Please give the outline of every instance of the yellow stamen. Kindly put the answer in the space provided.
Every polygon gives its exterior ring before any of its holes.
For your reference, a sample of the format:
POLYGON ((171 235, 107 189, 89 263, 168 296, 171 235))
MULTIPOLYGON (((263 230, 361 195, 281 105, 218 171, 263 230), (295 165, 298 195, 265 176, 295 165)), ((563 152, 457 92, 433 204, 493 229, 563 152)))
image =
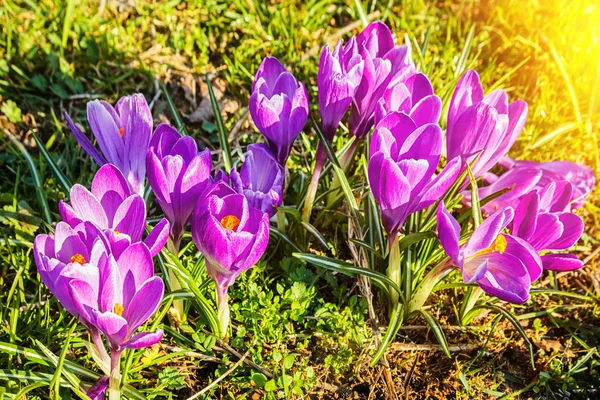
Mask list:
POLYGON ((118 230, 114 230, 114 234, 117 235, 121 234, 120 233, 118 230))
POLYGON ((119 128, 119 133, 121 137, 124 135, 124 130, 123 128, 119 128))
POLYGON ((118 303, 115 303, 113 310, 113 312, 119 316, 122 316, 124 309, 124 307, 118 303))
POLYGON ((231 230, 236 230, 240 223, 240 219, 237 217, 233 215, 227 215, 221 219, 220 222, 222 226, 226 229, 231 230))
POLYGON ((490 246, 486 248, 481 250, 470 257, 471 258, 496 252, 503 254, 507 246, 507 242, 505 237, 501 233, 490 246))
POLYGON ((86 261, 83 255, 79 253, 77 253, 70 258, 70 262, 73 263, 78 263, 82 265, 86 263, 86 261))

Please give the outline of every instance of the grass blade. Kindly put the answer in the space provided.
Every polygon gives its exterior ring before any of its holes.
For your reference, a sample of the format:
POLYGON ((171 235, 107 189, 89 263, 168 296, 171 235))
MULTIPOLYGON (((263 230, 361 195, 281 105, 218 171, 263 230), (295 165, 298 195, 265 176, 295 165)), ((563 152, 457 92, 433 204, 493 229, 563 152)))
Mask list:
POLYGON ((226 128, 223 122, 219 105, 215 96, 213 89, 212 84, 208 75, 206 75, 205 80, 207 84, 210 100, 218 131, 219 135, 219 140, 221 148, 223 155, 224 166, 227 173, 230 171, 233 165, 232 160, 231 154, 228 141, 228 133, 226 128))
POLYGON ((371 362, 371 366, 375 366, 380 359, 385 353, 387 349, 392 342, 402 324, 403 318, 403 302, 398 302, 395 309, 393 310, 387 330, 379 348, 376 353, 375 353, 371 362))
POLYGON ((534 354, 534 350, 532 342, 530 341, 522 327, 515 316, 505 309, 501 307, 493 305, 484 305, 475 307, 465 315, 466 320, 472 320, 479 311, 486 309, 496 312, 500 314, 504 317, 512 324, 523 339, 528 348, 529 353, 530 357, 530 361, 533 369, 535 369, 534 354))
POLYGON ((175 125, 178 131, 183 135, 188 135, 188 133, 176 107, 168 91, 164 82, 161 82, 161 89, 164 94, 168 104, 170 110, 173 117, 175 121, 175 125))
POLYGON ((6 134, 11 141, 17 148, 21 153, 29 166, 32 175, 35 183, 37 198, 38 196, 38 201, 42 209, 45 221, 50 225, 52 222, 52 218, 50 212, 49 206, 44 192, 41 178, 36 166, 32 158, 27 150, 21 142, 10 133, 7 131, 5 131, 6 134))
POLYGON ((465 42, 463 49, 459 58, 456 70, 454 75, 457 76, 461 75, 466 70, 467 60, 469 54, 473 39, 475 31, 475 25, 472 25, 465 42))
POLYGON ((422 310, 416 310, 417 313, 421 315, 425 319, 427 323, 431 328, 438 342, 441 346, 445 354, 449 357, 451 357, 450 351, 448 345, 445 335, 439 321, 426 311, 422 310))
POLYGON ((46 162, 50 167, 54 175, 67 194, 69 193, 72 186, 72 184, 68 178, 60 169, 45 146, 45 145, 40 139, 35 132, 31 131, 31 133, 35 140, 46 162))

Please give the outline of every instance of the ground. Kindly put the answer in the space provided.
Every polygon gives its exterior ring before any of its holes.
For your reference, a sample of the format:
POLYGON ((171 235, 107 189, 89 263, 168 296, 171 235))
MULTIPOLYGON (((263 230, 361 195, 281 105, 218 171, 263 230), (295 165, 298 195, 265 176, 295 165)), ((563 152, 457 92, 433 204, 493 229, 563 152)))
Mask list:
MULTIPOLYGON (((30 251, 34 234, 48 231, 52 221, 58 220, 57 203, 68 195, 34 136, 39 136, 59 171, 73 183, 89 184, 95 167, 71 135, 62 116, 65 110, 85 128, 85 102, 99 97, 113 102, 123 95, 142 91, 151 104, 155 120, 178 124, 167 99, 171 98, 189 134, 214 151, 214 162, 221 163, 216 123, 206 81, 212 82, 236 160, 245 146, 259 137, 246 111, 253 75, 265 54, 278 57, 308 88, 312 106, 316 110, 316 74, 321 47, 360 31, 364 20, 380 19, 389 25, 398 42, 410 43, 418 68, 430 76, 437 94, 447 103, 460 74, 471 67, 479 72, 487 92, 499 87, 529 103, 529 120, 510 156, 541 161, 564 159, 584 163, 600 172, 600 152, 597 139, 600 78, 600 7, 591 0, 554 0, 546 1, 488 0, 464 2, 409 0, 399 4, 352 1, 231 1, 187 2, 5 0, 0 6, 0 124, 5 132, 0 138, 0 233, 0 398, 26 394, 30 398, 73 398, 70 389, 53 390, 61 372, 66 387, 75 362, 97 372, 84 346, 85 332, 57 303, 41 283, 30 251)), ((481 314, 468 326, 459 326, 457 316, 463 292, 450 288, 438 291, 429 301, 430 310, 443 325, 453 357, 446 358, 424 321, 417 318, 404 326, 386 354, 387 367, 368 367, 374 343, 365 300, 354 280, 293 260, 276 239, 261 263, 240 278, 231 291, 233 330, 226 343, 211 337, 205 320, 191 307, 185 324, 177 326, 166 318, 168 303, 151 323, 166 330, 161 346, 127 356, 128 383, 148 397, 188 398, 228 371, 228 376, 205 392, 209 398, 273 398, 310 396, 314 398, 387 398, 394 394, 408 398, 600 398, 599 318, 600 270, 598 264, 600 200, 597 190, 580 212, 586 222, 586 232, 575 250, 587 262, 582 270, 568 274, 545 275, 534 287, 555 290, 536 294, 523 306, 502 305, 513 313, 533 344, 534 368, 524 341, 511 322, 495 313, 481 314)), ((290 165, 294 177, 285 199, 286 204, 298 204, 302 179, 309 179, 310 155, 302 145, 295 146, 290 165)), ((341 258, 349 255, 338 216, 322 219, 318 227, 341 258)), ((201 283, 206 277, 192 244, 184 249, 182 261, 201 283)), ((377 314, 386 321, 385 303, 376 296, 377 314)), ((305 134, 309 144, 316 144, 315 131, 307 127, 305 134)), ((317 239, 309 244, 313 252, 324 250, 317 239)), ((79 375, 88 384, 94 375, 79 375)))

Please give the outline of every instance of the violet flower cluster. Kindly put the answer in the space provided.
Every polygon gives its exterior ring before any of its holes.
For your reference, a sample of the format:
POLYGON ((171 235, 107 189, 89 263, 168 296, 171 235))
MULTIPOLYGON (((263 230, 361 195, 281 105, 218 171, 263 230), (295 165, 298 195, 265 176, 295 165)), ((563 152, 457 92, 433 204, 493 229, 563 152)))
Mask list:
MULTIPOLYGON (((362 139, 368 137, 368 184, 380 210, 382 226, 388 234, 389 256, 388 276, 401 287, 399 243, 411 218, 428 212, 437 223, 438 240, 448 257, 446 264, 458 269, 466 283, 476 283, 487 293, 509 302, 522 303, 529 299, 531 286, 545 270, 568 271, 584 265, 570 250, 583 234, 583 219, 573 212, 584 204, 595 183, 592 170, 584 166, 564 161, 541 163, 511 160, 506 155, 525 126, 528 105, 519 99, 510 103, 507 93, 499 88, 486 95, 476 72, 468 70, 459 80, 447 108, 445 133, 439 122, 444 107, 427 75, 418 72, 407 46, 395 44, 391 30, 381 22, 373 22, 358 35, 322 51, 316 80, 324 143, 319 143, 312 177, 304 201, 303 220, 309 219, 329 145, 346 113, 348 129, 354 141, 345 160, 351 160, 362 139), (445 206, 460 202, 469 208, 471 199, 465 190, 468 170, 487 185, 479 189, 479 198, 494 197, 481 208, 486 218, 477 226, 459 222, 445 206), (500 177, 492 171, 506 170, 500 177)), ((42 234, 35 237, 34 256, 42 280, 66 310, 87 327, 105 372, 110 375, 110 390, 118 392, 120 355, 126 349, 137 349, 159 343, 163 331, 137 332, 160 306, 164 291, 164 281, 154 273, 153 258, 166 246, 177 257, 186 231, 190 229, 192 240, 204 258, 208 275, 215 281, 221 336, 226 335, 229 322, 228 290, 238 276, 258 262, 267 249, 271 219, 283 203, 287 161, 293 145, 309 118, 308 90, 275 57, 266 57, 256 72, 248 109, 256 126, 267 142, 248 145, 243 162, 229 171, 214 171, 210 150, 199 150, 195 140, 162 123, 153 131, 153 116, 142 94, 121 97, 114 108, 105 101, 88 102, 87 118, 99 150, 66 113, 65 117, 77 141, 99 166, 89 189, 78 183, 71 188, 69 202, 59 202, 60 220, 52 235, 42 234), (147 226, 146 177, 153 195, 165 216, 151 229, 147 226)))
MULTIPOLYGON (((62 221, 57 224, 53 235, 43 234, 37 236, 34 245, 35 260, 42 280, 62 305, 88 329, 101 367, 110 378, 110 395, 119 392, 119 360, 123 350, 152 346, 162 340, 162 330, 137 333, 138 328, 154 315, 163 299, 164 281, 154 273, 153 259, 168 242, 172 252, 178 253, 183 235, 190 223, 193 240, 205 258, 208 275, 216 282, 221 334, 226 335, 229 319, 227 291, 241 273, 251 267, 262 257, 269 240, 269 219, 281 203, 286 160, 293 140, 277 141, 281 132, 290 133, 288 125, 270 128, 273 134, 270 148, 262 144, 250 145, 240 171, 218 172, 218 178, 212 178, 212 159, 209 149, 199 151, 196 141, 191 136, 183 136, 168 124, 160 124, 152 133, 153 123, 149 107, 141 93, 119 99, 115 108, 105 101, 88 102, 88 121, 101 151, 97 149, 79 127, 65 114, 68 123, 76 139, 100 167, 93 179, 90 189, 76 183, 70 190, 70 202, 59 202, 59 211, 62 221), (165 216, 147 234, 147 210, 144 198, 146 174, 153 194, 165 216), (108 353, 102 337, 106 338, 108 353)), ((259 111, 263 116, 266 105, 288 109, 291 120, 307 119, 298 108, 306 98, 305 88, 288 73, 275 82, 271 81, 271 71, 266 71, 264 81, 259 82, 259 111)), ((103 378, 93 389, 95 394, 105 391, 107 379, 103 378)))

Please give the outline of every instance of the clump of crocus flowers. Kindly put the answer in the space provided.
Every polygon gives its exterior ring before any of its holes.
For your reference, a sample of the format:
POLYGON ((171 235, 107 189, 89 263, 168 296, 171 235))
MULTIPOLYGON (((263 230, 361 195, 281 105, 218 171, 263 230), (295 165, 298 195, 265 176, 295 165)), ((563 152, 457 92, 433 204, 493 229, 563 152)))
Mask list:
MULTIPOLYGON (((381 223, 387 235, 388 277, 399 286, 410 271, 402 270, 404 261, 399 245, 410 227, 419 226, 420 217, 431 215, 436 237, 447 257, 422 282, 409 311, 419 310, 437 280, 454 267, 459 270, 465 283, 475 284, 491 295, 508 302, 521 303, 529 300, 531 286, 545 270, 574 270, 584 265, 570 250, 583 233, 583 220, 573 212, 582 205, 595 184, 593 172, 587 167, 564 161, 541 163, 511 160, 506 155, 526 124, 527 104, 520 100, 509 102, 507 93, 499 88, 486 96, 476 71, 468 71, 461 77, 449 103, 445 131, 439 123, 443 105, 427 75, 417 71, 406 45, 396 45, 388 26, 376 21, 345 43, 341 39, 333 49, 325 45, 320 58, 317 85, 323 140, 317 146, 312 177, 304 196, 302 223, 309 222, 328 152, 345 114, 351 143, 342 158, 342 168, 347 168, 366 137, 369 141, 367 174, 370 190, 379 207, 381 223), (451 214, 452 209, 462 203, 463 211, 473 207, 473 225, 451 214), (492 197, 481 209, 471 202, 485 197, 492 197), (469 179, 475 188, 479 177, 485 186, 467 191, 469 179), (489 171, 506 170, 501 176, 489 171)), ((43 281, 66 310, 87 327, 101 368, 109 377, 109 398, 119 398, 119 360, 124 350, 150 346, 162 340, 162 330, 137 332, 159 308, 165 288, 161 277, 155 274, 153 260, 165 247, 177 257, 187 229, 204 259, 208 275, 215 281, 220 336, 226 336, 230 320, 228 291, 238 276, 261 260, 269 242, 270 222, 284 202, 288 158, 298 135, 305 127, 310 113, 307 89, 277 58, 267 56, 258 68, 249 100, 249 113, 267 143, 248 144, 243 161, 228 172, 221 169, 214 173, 210 149, 199 150, 196 140, 163 123, 153 131, 153 116, 142 94, 122 97, 114 107, 104 101, 88 102, 87 119, 100 151, 68 115, 64 115, 77 141, 99 166, 89 189, 78 183, 71 188, 69 201, 58 204, 61 218, 52 235, 37 235, 33 254, 43 281), (147 225, 146 174, 152 194, 165 216, 149 230, 147 225)), ((107 385, 105 377, 92 388, 95 396, 107 385)), ((171 291, 181 289, 176 276, 170 275, 171 291)), ((408 295, 392 290, 392 303, 408 295)))

